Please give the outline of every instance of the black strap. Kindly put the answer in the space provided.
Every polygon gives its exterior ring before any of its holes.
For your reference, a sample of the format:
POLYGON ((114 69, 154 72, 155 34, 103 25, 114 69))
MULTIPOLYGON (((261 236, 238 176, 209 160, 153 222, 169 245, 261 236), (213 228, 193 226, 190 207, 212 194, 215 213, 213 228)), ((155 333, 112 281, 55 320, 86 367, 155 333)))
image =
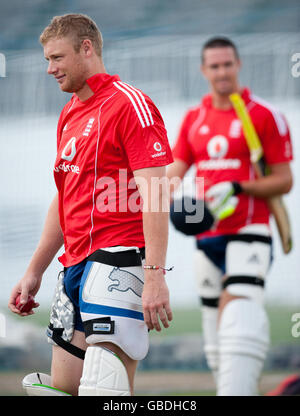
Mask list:
POLYGON ((63 328, 53 328, 53 324, 50 324, 48 328, 51 332, 52 333, 51 338, 55 343, 68 352, 73 355, 83 360, 84 360, 85 354, 85 350, 82 349, 66 341, 62 338, 63 328))
POLYGON ((269 236, 265 236, 257 234, 234 234, 229 236, 229 241, 242 241, 251 243, 254 242, 260 242, 268 244, 271 244, 272 242, 272 238, 269 236))
POLYGON ((265 282, 264 281, 264 280, 258 277, 243 275, 238 275, 236 276, 231 276, 227 278, 223 284, 223 289, 225 289, 228 285, 233 284, 241 284, 239 283, 246 284, 251 284, 260 286, 264 287, 265 282))
POLYGON ((93 261, 113 266, 120 267, 142 266, 142 261, 145 257, 145 247, 138 249, 140 250, 139 254, 136 250, 132 250, 117 252, 111 252, 99 249, 90 255, 87 259, 89 261, 93 261))
POLYGON ((200 297, 200 301, 203 306, 214 307, 212 308, 217 308, 219 304, 219 298, 208 298, 200 297))
POLYGON ((108 317, 100 317, 102 318, 97 318, 83 322, 84 330, 86 338, 91 335, 94 334, 114 334, 115 326, 115 322, 110 319, 112 318, 108 317))

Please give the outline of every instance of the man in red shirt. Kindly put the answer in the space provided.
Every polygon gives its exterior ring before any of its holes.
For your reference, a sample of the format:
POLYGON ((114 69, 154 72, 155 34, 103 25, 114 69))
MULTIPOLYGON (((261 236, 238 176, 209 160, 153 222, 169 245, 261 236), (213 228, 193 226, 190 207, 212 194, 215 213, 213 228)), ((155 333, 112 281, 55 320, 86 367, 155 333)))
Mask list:
MULTIPOLYGON (((218 395, 256 395, 258 381, 268 349, 268 321, 263 305, 263 288, 271 257, 271 234, 269 224, 269 211, 266 199, 271 197, 289 192, 292 185, 292 177, 289 163, 292 158, 291 143, 287 124, 283 116, 269 104, 252 94, 248 88, 242 88, 239 83, 240 59, 235 45, 228 38, 213 38, 205 44, 202 53, 202 72, 210 86, 210 94, 204 96, 201 103, 187 112, 182 123, 173 152, 174 162, 168 169, 168 178, 183 177, 192 164, 196 165, 196 178, 204 178, 204 192, 206 204, 215 217, 214 227, 197 235, 196 268, 198 288, 202 306, 203 331, 207 361, 215 377, 218 395), (239 92, 243 98, 262 144, 265 162, 269 168, 268 176, 257 178, 250 159, 250 155, 240 122, 228 97, 235 92, 239 92)), ((203 191, 198 188, 198 199, 203 191)))
MULTIPOLYGON (((60 274, 52 306, 48 335, 54 343, 49 394, 64 394, 58 390, 75 395, 98 395, 127 395, 133 392, 134 375, 138 361, 146 356, 148 349, 148 330, 161 330, 159 319, 166 328, 172 318, 168 289, 164 277, 168 232, 168 212, 164 208, 168 199, 168 189, 165 182, 166 166, 173 161, 162 117, 151 99, 141 91, 121 81, 117 75, 111 76, 106 72, 102 58, 102 37, 95 23, 88 16, 71 14, 53 18, 40 37, 46 59, 49 63, 48 73, 54 76, 62 91, 73 93, 71 100, 64 106, 59 119, 57 133, 57 155, 54 168, 54 176, 58 191, 50 207, 41 239, 24 276, 12 291, 9 306, 12 311, 25 316, 33 312, 23 313, 16 306, 16 296, 21 293, 21 304, 26 304, 29 295, 36 295, 41 284, 42 275, 63 243, 65 251, 59 259, 65 270, 60 274)), ((36 380, 36 373, 25 378, 23 383, 30 394, 46 394, 43 386, 48 380, 46 374, 36 380)))

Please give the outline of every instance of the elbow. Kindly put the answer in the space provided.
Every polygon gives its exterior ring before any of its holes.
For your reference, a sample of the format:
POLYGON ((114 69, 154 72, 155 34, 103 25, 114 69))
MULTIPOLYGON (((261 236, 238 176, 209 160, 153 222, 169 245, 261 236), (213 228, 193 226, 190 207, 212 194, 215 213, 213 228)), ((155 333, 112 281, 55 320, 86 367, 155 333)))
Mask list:
POLYGON ((291 175, 284 183, 283 188, 283 194, 286 194, 290 192, 293 186, 293 179, 291 175))

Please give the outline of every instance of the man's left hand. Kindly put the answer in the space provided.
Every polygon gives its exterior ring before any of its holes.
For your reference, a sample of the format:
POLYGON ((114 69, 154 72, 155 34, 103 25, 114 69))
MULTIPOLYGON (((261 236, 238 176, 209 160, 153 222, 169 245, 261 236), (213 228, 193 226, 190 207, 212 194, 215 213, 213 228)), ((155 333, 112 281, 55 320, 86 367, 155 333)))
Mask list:
POLYGON ((233 182, 228 181, 222 182, 212 186, 207 192, 205 196, 208 207, 217 220, 222 220, 232 215, 235 211, 236 207, 238 203, 238 199, 235 195, 239 194, 242 190, 241 185, 237 182, 233 182))
POLYGON ((169 328, 169 323, 172 319, 172 313, 169 300, 169 291, 165 280, 165 276, 162 269, 157 270, 145 270, 145 277, 142 298, 144 318, 146 324, 150 330, 156 329, 157 331, 161 331, 161 327, 159 322, 159 318, 165 328, 169 328))

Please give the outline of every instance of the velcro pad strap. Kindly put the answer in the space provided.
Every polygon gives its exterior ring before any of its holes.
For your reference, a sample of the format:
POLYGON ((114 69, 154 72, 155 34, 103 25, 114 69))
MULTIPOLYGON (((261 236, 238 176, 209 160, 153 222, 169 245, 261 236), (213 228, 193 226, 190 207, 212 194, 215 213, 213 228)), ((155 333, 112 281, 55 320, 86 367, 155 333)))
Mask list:
POLYGON ((270 236, 266 236, 258 234, 249 234, 246 233, 242 234, 234 234, 229 236, 229 241, 241 241, 250 243, 255 242, 259 242, 267 244, 271 244, 272 243, 272 239, 270 236))
POLYGON ((215 298, 200 297, 200 301, 203 306, 211 307, 213 308, 217 308, 219 304, 219 297, 215 298))
POLYGON ((228 285, 233 284, 251 284, 260 286, 264 287, 265 282, 264 281, 264 280, 258 277, 243 275, 238 275, 234 276, 231 276, 226 279, 223 284, 223 289, 225 289, 228 285))
POLYGON ((115 322, 109 317, 99 317, 101 318, 97 318, 90 320, 85 321, 83 322, 85 334, 86 338, 87 337, 93 334, 114 334, 115 328, 115 322))
POLYGON ((85 351, 82 349, 78 347, 63 339, 62 336, 64 329, 65 328, 54 328, 52 324, 50 323, 47 329, 47 335, 59 346, 71 354, 83 360, 84 360, 85 356, 85 351))

